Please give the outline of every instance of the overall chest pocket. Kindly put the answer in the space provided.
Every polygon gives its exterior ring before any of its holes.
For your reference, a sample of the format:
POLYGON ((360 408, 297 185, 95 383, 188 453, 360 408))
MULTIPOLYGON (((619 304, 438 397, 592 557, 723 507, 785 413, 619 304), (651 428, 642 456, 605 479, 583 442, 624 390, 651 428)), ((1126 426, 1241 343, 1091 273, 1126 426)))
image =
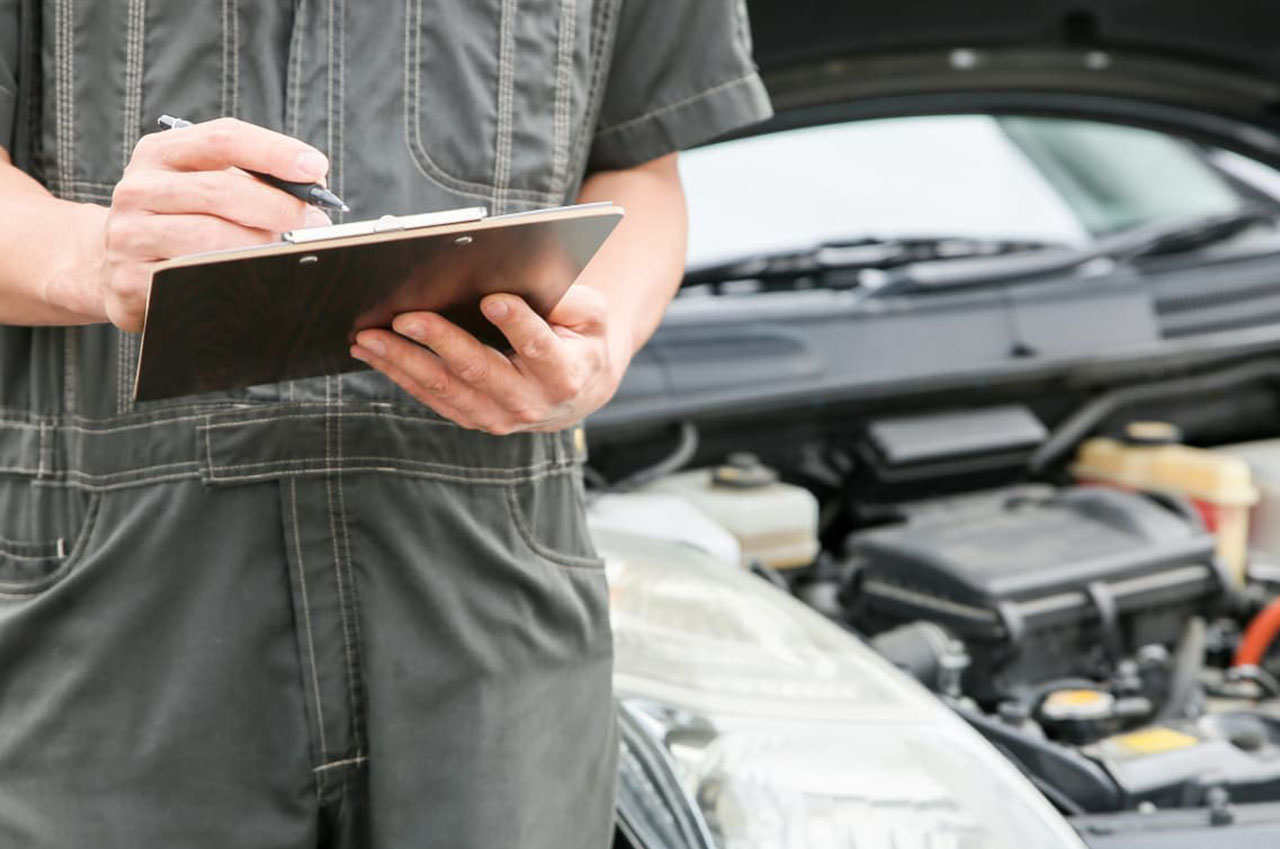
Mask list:
POLYGON ((406 35, 405 116, 410 153, 422 176, 453 192, 489 202, 497 213, 564 203, 581 167, 580 134, 592 86, 591 49, 595 0, 406 0, 406 35))

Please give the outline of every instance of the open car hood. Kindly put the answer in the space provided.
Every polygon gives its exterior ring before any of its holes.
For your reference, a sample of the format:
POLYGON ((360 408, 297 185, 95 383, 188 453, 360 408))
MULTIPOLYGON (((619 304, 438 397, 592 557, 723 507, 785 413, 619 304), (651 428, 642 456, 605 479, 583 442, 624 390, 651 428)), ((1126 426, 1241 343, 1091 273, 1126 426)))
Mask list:
POLYGON ((915 0, 893 3, 851 3, 846 0, 748 0, 758 61, 783 119, 795 108, 858 102, 866 115, 948 111, 993 111, 1082 114, 1189 133, 1273 161, 1280 160, 1280 3, 1269 0, 962 0, 915 0))

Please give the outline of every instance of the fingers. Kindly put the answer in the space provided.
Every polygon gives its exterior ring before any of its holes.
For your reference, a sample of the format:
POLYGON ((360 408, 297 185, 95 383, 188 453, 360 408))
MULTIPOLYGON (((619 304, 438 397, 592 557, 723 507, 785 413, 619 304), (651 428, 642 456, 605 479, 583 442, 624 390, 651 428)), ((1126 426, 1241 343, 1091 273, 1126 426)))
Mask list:
POLYGON ((221 118, 185 128, 152 133, 144 137, 134 150, 131 167, 156 167, 174 171, 211 171, 234 167, 267 173, 289 181, 318 181, 328 172, 328 160, 321 152, 301 141, 265 128, 230 118, 221 118))
POLYGON ((439 357, 418 345, 387 331, 372 330, 360 333, 350 355, 380 370, 417 399, 437 412, 466 427, 500 435, 510 434, 518 429, 518 422, 490 396, 454 376, 439 357))
POLYGON ((115 189, 106 222, 106 259, 98 286, 107 315, 119 328, 139 330, 155 262, 182 255, 275 242, 282 231, 331 223, 323 213, 243 172, 248 169, 295 181, 322 181, 329 164, 320 152, 299 140, 234 119, 220 119, 191 127, 154 133, 143 138, 134 149, 132 161, 115 189))
POLYGON ((563 341, 556 334, 548 323, 542 318, 520 297, 509 295, 493 295, 484 299, 481 306, 485 317, 502 332, 515 351, 517 368, 547 383, 559 394, 576 392, 577 387, 562 385, 573 372, 568 363, 563 341))
MULTIPOLYGON (((379 370, 408 393, 440 415, 465 427, 474 428, 466 414, 462 410, 446 401, 430 388, 419 381, 400 366, 383 356, 376 354, 370 349, 357 344, 350 349, 351 356, 379 370)), ((376 347, 377 343, 369 343, 376 347)))
POLYGON ((401 314, 392 321, 395 332, 373 328, 360 333, 350 354, 376 368, 430 408, 462 425, 500 435, 521 431, 552 429, 580 419, 583 412, 597 407, 609 394, 608 344, 603 297, 593 290, 581 295, 565 296, 555 328, 542 319, 519 296, 495 295, 482 302, 482 310, 504 334, 516 352, 510 356, 500 353, 438 314, 423 312, 401 314))
POLYGON ((393 322, 393 330, 430 349, 454 376, 470 385, 490 391, 504 391, 520 378, 510 361, 498 351, 482 343, 472 335, 441 316, 430 313, 406 313, 396 317, 393 322))
POLYGON ((203 214, 218 217, 245 227, 278 233, 305 226, 323 226, 331 222, 320 210, 245 173, 234 170, 192 172, 174 172, 150 170, 136 172, 116 186, 112 206, 119 211, 134 210, 163 214, 203 214))

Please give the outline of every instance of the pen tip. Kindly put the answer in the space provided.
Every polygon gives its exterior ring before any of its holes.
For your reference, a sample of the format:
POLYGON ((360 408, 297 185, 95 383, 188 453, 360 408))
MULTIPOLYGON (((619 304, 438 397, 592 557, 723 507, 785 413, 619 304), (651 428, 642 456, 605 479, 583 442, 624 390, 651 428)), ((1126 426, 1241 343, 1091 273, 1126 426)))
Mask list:
POLYGON ((348 212, 350 211, 350 207, 346 204, 345 203, 341 205, 340 211, 345 212, 343 213, 348 212))

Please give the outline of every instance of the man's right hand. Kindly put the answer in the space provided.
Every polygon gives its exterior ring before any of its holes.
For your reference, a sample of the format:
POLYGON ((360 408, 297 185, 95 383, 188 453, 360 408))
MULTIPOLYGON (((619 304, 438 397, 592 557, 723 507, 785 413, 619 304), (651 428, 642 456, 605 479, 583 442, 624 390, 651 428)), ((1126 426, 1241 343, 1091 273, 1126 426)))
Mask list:
POLYGON ((145 135, 136 146, 104 220, 102 272, 84 297, 100 309, 101 316, 126 331, 141 331, 152 274, 157 264, 170 258, 200 252, 257 245, 277 241, 281 233, 296 228, 327 225, 330 219, 321 211, 243 172, 240 168, 264 172, 289 181, 321 182, 328 171, 328 160, 316 149, 298 140, 236 119, 224 118, 179 129, 145 135))

